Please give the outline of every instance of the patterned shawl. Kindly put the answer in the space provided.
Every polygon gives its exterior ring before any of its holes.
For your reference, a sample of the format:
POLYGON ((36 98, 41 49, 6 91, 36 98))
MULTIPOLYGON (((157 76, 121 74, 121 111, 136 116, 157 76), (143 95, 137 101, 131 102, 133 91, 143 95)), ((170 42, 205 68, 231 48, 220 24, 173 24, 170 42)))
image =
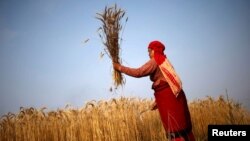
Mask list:
POLYGON ((162 73, 169 85, 174 95, 177 97, 182 88, 182 83, 179 77, 175 71, 174 68, 164 53, 165 47, 161 42, 157 41, 153 41, 149 44, 148 48, 154 50, 154 58, 160 69, 162 73))

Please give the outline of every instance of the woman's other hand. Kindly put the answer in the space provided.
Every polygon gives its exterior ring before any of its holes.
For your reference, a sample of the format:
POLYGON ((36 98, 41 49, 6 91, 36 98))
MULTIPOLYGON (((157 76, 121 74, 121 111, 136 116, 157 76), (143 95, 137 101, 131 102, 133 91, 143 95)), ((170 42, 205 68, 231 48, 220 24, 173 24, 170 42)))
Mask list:
POLYGON ((151 110, 156 110, 158 108, 156 102, 154 100, 154 102, 151 106, 151 110))

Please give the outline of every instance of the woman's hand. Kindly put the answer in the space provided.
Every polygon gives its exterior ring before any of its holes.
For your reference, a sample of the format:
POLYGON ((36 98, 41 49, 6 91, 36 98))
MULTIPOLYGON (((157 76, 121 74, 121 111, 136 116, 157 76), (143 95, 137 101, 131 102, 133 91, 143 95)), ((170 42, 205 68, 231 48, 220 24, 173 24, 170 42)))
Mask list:
POLYGON ((121 65, 118 63, 113 62, 113 66, 115 70, 120 71, 121 69, 121 65))
POLYGON ((150 109, 152 110, 156 110, 158 107, 157 108, 157 104, 154 100, 154 103, 152 104, 150 109))

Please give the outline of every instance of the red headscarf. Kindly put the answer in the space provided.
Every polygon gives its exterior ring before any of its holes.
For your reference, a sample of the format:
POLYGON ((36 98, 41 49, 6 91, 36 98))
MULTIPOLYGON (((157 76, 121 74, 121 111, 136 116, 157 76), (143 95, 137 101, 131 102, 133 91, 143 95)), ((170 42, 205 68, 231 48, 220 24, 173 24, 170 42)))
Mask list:
POLYGON ((154 57, 158 65, 162 64, 166 58, 166 55, 164 54, 165 46, 159 41, 152 41, 151 43, 150 41, 148 48, 152 49, 153 51, 154 49, 154 57))

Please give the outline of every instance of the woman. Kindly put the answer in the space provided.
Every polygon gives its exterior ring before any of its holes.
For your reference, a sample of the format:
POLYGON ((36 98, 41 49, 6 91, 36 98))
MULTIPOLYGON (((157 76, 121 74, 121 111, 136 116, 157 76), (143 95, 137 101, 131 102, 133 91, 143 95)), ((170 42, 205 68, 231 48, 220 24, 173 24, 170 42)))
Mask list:
POLYGON ((164 53, 165 47, 161 42, 157 41, 153 41, 149 44, 148 49, 150 60, 142 66, 138 68, 132 68, 126 67, 118 63, 112 62, 115 69, 130 76, 140 78, 138 77, 150 76, 150 80, 153 81, 152 88, 155 92, 154 94, 155 98, 155 102, 152 107, 152 111, 153 110, 158 108, 163 125, 165 130, 167 134, 167 138, 173 141, 193 141, 195 140, 194 136, 192 132, 192 125, 189 111, 185 94, 182 88, 181 80, 180 80, 173 67, 167 58, 164 53))

